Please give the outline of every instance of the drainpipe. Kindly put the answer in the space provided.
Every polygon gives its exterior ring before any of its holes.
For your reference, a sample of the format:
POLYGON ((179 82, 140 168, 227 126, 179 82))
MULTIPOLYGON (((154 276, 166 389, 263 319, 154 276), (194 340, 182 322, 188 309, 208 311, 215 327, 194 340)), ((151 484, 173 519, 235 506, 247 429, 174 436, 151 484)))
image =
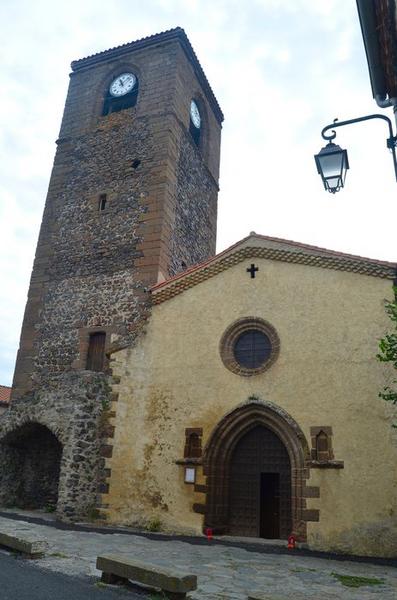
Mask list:
POLYGON ((386 98, 376 93, 375 98, 376 102, 379 107, 383 108, 387 108, 393 106, 394 110, 395 113, 396 109, 397 103, 397 98, 386 98))
POLYGON ((397 98, 393 98, 383 97, 382 95, 376 94, 374 97, 377 104, 380 108, 386 108, 393 107, 393 111, 396 125, 396 132, 397 130, 397 98))

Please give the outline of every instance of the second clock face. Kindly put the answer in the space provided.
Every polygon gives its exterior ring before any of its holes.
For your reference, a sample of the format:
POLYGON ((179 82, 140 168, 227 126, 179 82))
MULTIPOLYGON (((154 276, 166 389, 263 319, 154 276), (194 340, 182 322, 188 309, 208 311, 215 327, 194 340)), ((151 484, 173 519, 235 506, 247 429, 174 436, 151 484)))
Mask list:
POLYGON ((136 76, 132 73, 123 73, 114 79, 110 86, 109 91, 111 95, 117 97, 122 96, 132 91, 136 84, 136 76))
POLYGON ((191 102, 190 110, 190 114, 193 125, 198 129, 200 128, 201 124, 201 118, 199 110, 195 101, 193 99, 191 102))

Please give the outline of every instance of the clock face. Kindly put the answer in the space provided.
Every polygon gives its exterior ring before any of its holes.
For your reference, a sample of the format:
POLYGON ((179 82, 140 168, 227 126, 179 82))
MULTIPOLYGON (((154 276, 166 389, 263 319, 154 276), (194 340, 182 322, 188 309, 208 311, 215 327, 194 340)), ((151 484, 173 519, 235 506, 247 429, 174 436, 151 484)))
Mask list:
POLYGON ((193 125, 198 129, 200 128, 201 124, 201 118, 199 110, 195 101, 193 99, 191 102, 190 110, 190 114, 193 125))
POLYGON ((135 75, 131 73, 123 73, 114 79, 110 86, 109 91, 111 95, 115 97, 119 97, 131 92, 135 85, 137 80, 135 75))

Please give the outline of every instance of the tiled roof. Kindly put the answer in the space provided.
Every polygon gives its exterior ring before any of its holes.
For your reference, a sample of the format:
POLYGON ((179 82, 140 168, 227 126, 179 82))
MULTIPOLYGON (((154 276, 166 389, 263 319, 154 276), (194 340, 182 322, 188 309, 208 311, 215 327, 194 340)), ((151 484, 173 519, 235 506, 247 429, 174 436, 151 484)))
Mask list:
POLYGON ((74 72, 101 62, 118 57, 136 50, 139 50, 148 46, 167 41, 178 40, 191 63, 204 92, 219 122, 223 121, 224 117, 221 109, 192 46, 184 30, 180 26, 166 31, 142 38, 138 40, 115 47, 72 62, 71 67, 74 72))
POLYGON ((357 256, 291 241, 252 233, 247 237, 215 256, 167 280, 156 285, 151 288, 153 304, 158 304, 211 277, 244 260, 254 257, 319 267, 335 270, 352 272, 360 274, 394 280, 396 276, 397 263, 395 263, 357 256))
POLYGON ((0 385, 0 404, 9 404, 10 400, 11 391, 11 387, 0 385))

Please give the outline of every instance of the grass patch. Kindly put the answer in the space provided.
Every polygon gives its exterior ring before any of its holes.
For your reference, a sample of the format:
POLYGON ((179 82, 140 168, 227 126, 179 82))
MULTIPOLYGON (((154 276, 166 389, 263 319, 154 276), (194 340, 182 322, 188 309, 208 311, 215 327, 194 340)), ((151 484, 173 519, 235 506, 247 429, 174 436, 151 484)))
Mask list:
POLYGON ((57 552, 49 554, 49 556, 57 558, 62 558, 64 559, 69 558, 71 557, 63 553, 59 552, 57 552))
POLYGON ((98 520, 101 518, 101 514, 99 510, 94 506, 90 506, 87 510, 86 515, 87 520, 91 522, 98 520))
POLYGON ((358 588, 364 586, 368 586, 381 585, 384 583, 384 579, 374 578, 361 577, 346 575, 339 574, 332 571, 331 576, 335 577, 343 586, 354 588, 358 588))
POLYGON ((160 532, 162 529, 162 524, 161 520, 157 517, 154 517, 147 523, 146 528, 149 532, 160 532))

